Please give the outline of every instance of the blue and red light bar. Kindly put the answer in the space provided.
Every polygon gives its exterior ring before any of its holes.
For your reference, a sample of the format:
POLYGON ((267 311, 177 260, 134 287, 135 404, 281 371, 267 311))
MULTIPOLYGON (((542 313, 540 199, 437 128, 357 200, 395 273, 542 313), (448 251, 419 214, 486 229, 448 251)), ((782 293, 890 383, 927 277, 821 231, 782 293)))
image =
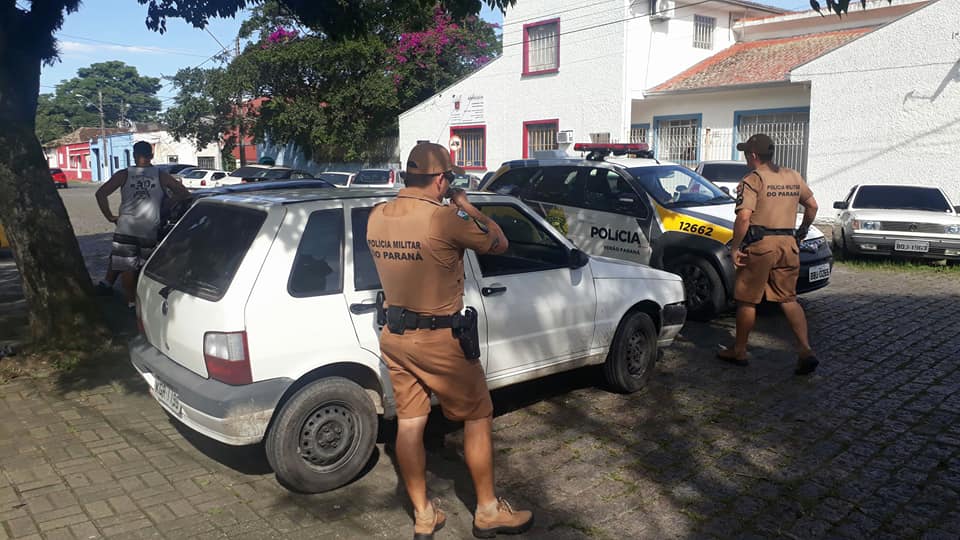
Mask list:
POLYGON ((573 146, 575 151, 598 151, 630 153, 641 152, 645 152, 649 150, 649 145, 646 143, 577 143, 573 146))

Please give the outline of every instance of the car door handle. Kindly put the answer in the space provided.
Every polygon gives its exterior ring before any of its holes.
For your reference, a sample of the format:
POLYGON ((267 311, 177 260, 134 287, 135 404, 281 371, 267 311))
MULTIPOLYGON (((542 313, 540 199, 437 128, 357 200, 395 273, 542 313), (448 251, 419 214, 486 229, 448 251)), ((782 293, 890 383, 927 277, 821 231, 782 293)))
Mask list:
POLYGON ((377 310, 377 306, 375 303, 355 303, 351 304, 349 308, 351 313, 358 315, 372 312, 377 310))
POLYGON ((492 287, 483 287, 481 290, 481 294, 484 296, 490 296, 492 295, 506 292, 507 288, 506 286, 496 286, 492 287))

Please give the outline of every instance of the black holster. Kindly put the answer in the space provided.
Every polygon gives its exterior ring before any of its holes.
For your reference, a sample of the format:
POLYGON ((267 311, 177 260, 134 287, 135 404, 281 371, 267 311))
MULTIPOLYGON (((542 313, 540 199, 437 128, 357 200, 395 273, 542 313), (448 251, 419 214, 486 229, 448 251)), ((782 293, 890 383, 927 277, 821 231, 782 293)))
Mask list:
POLYGON ((758 225, 750 225, 748 228, 746 233, 742 242, 742 248, 763 239, 766 235, 766 231, 765 227, 758 225))
POLYGON ((459 324, 455 324, 452 329, 454 337, 458 339, 460 346, 463 351, 465 358, 469 360, 476 360, 480 358, 481 352, 479 339, 478 318, 478 313, 476 309, 470 306, 466 306, 464 314, 459 316, 459 324))
POLYGON ((387 324, 387 315, 385 305, 385 295, 383 291, 378 291, 376 298, 376 316, 377 324, 380 328, 387 324))

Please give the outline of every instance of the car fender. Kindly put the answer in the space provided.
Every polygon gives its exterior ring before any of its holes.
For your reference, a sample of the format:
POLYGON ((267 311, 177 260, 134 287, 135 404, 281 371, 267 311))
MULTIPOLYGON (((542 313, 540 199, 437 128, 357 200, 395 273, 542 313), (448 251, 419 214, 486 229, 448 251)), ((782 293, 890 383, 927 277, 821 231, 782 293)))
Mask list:
POLYGON ((638 306, 646 306, 655 309, 654 323, 659 331, 661 327, 659 313, 663 306, 684 301, 684 289, 682 281, 671 275, 662 279, 643 279, 629 278, 595 279, 597 303, 594 338, 591 348, 609 348, 620 322, 627 313, 638 306))
POLYGON ((715 240, 699 236, 673 231, 666 231, 654 242, 651 260, 651 266, 658 268, 664 268, 665 261, 680 255, 693 255, 701 257, 708 261, 719 273, 728 297, 732 296, 735 276, 735 269, 729 251, 725 245, 715 240))

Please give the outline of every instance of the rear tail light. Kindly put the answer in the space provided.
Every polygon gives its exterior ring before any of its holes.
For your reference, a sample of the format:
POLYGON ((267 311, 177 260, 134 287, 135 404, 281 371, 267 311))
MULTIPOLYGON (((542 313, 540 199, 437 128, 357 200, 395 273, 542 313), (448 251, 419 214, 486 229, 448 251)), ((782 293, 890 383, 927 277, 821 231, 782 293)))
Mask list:
POLYGON ((395 171, 391 169, 389 172, 389 176, 388 185, 393 186, 395 182, 395 171))
POLYGON ((202 179, 200 183, 201 186, 206 186, 207 184, 205 179, 202 179))
POLYGON ((232 385, 252 384, 252 375, 250 367, 249 356, 246 332, 207 332, 204 336, 203 350, 206 367, 210 378, 232 385))

